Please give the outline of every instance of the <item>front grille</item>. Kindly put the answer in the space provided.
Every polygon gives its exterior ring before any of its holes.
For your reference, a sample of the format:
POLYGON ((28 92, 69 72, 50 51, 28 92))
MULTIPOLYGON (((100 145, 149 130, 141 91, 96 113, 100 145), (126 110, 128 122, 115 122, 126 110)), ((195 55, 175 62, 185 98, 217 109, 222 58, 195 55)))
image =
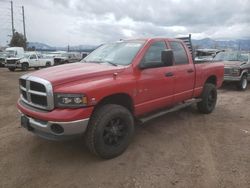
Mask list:
POLYGON ((26 87, 26 80, 22 79, 20 79, 19 82, 20 86, 24 87, 25 89, 26 87))
POLYGON ((47 97, 45 96, 40 96, 35 94, 31 94, 31 99, 32 103, 33 103, 43 106, 47 106, 47 97))
POLYGON ((39 78, 31 76, 27 76, 25 75, 21 77, 19 81, 20 86, 21 100, 27 104, 35 107, 47 110, 52 110, 54 107, 53 93, 52 86, 49 81, 39 78))
POLYGON ((46 92, 46 89, 44 85, 43 84, 31 81, 30 84, 30 89, 36 91, 42 92, 46 92))
POLYGON ((6 63, 9 64, 15 64, 16 62, 16 60, 7 60, 6 63))
POLYGON ((232 73, 232 69, 230 68, 225 68, 224 71, 224 75, 230 75, 232 73))

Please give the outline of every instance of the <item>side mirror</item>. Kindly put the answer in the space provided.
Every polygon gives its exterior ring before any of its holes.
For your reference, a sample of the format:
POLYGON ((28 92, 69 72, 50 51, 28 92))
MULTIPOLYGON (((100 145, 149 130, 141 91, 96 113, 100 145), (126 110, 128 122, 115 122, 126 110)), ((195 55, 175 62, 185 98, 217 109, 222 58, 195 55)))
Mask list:
POLYGON ((161 60, 164 64, 166 66, 173 66, 173 51, 171 50, 165 50, 161 52, 161 60))

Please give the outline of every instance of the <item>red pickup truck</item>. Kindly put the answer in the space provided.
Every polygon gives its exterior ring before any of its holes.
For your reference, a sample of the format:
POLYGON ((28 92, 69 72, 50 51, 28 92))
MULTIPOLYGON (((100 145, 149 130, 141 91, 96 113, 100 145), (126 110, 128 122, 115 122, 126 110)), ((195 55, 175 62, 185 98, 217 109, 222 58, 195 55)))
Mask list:
POLYGON ((24 75, 20 79, 20 97, 17 106, 21 114, 21 125, 36 134, 44 138, 57 140, 79 136, 84 136, 87 145, 91 152, 103 158, 112 158, 121 154, 127 147, 133 135, 135 121, 141 120, 142 122, 195 102, 202 113, 211 113, 215 108, 217 97, 217 88, 222 85, 224 73, 224 65, 220 63, 210 63, 194 64, 192 56, 188 47, 182 40, 165 38, 151 38, 149 39, 126 40, 102 45, 78 63, 64 65, 48 68, 24 75))

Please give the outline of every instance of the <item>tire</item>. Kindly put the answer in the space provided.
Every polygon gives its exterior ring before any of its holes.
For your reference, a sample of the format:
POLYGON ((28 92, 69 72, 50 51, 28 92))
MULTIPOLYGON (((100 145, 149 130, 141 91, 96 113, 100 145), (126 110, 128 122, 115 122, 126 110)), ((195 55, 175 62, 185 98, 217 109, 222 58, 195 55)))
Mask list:
POLYGON ((242 91, 245 91, 247 88, 248 84, 247 75, 243 75, 241 78, 240 82, 238 83, 237 84, 237 88, 242 91))
POLYGON ((23 72, 24 71, 27 71, 29 67, 28 63, 23 63, 21 68, 23 72))
POLYGON ((9 69, 8 67, 9 71, 14 72, 15 70, 15 68, 14 67, 10 67, 9 69))
POLYGON ((132 114, 124 107, 119 105, 113 104, 108 104, 103 106, 102 106, 94 112, 87 129, 85 136, 85 142, 90 152, 102 158, 107 159, 113 158, 118 156, 124 152, 128 146, 134 134, 134 120, 132 114))
POLYGON ((207 114, 211 113, 214 109, 216 105, 217 99, 217 90, 214 84, 206 83, 208 84, 205 84, 201 97, 202 101, 197 103, 198 110, 202 113, 207 114))
POLYGON ((39 70, 39 67, 35 67, 34 69, 37 70, 39 70))
POLYGON ((45 68, 46 67, 50 67, 51 65, 51 63, 50 62, 46 62, 45 68))

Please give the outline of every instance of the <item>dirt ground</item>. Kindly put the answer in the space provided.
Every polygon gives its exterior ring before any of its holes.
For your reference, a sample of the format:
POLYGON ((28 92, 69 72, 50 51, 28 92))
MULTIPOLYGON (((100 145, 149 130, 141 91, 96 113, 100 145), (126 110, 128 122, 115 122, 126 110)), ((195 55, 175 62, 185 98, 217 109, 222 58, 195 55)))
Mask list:
POLYGON ((20 127, 19 116, 15 104, 19 94, 18 79, 24 72, 10 72, 2 67, 0 71, 0 187, 37 187, 83 188, 102 187, 112 188, 139 187, 145 188, 150 187, 164 188, 169 187, 211 188, 250 187, 250 88, 245 92, 236 91, 233 86, 226 86, 219 90, 219 97, 216 109, 212 114, 207 115, 199 114, 194 106, 164 116, 137 127, 135 137, 126 152, 117 158, 109 160, 102 160, 89 153, 80 139, 71 141, 57 142, 48 141, 40 138, 20 127))

